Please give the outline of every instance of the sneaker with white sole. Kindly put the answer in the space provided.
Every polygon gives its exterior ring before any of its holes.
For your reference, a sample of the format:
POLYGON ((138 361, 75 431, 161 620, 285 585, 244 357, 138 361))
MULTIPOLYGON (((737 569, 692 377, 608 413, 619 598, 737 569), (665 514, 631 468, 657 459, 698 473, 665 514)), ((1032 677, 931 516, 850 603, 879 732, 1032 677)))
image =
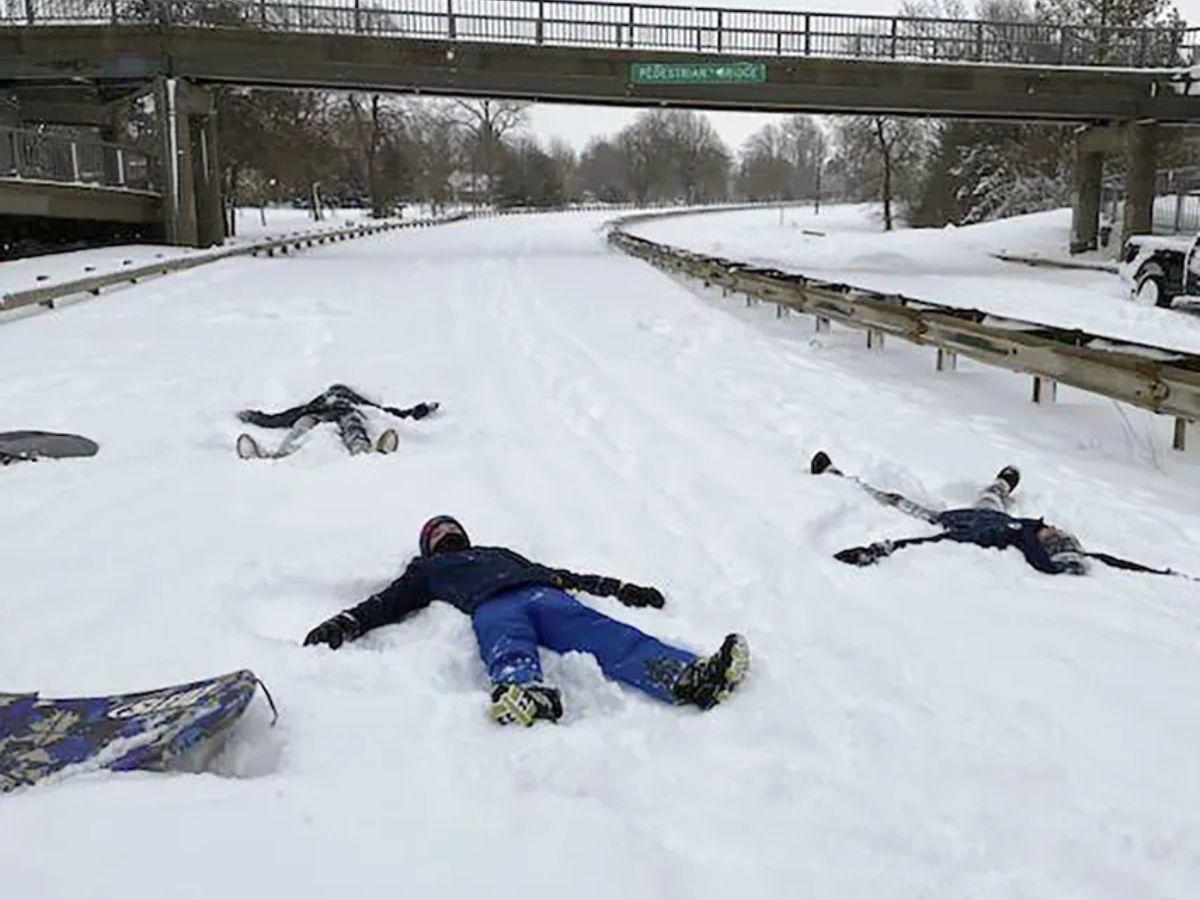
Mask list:
POLYGON ((378 453, 389 454, 397 450, 399 442, 399 437, 397 431, 392 428, 388 428, 379 435, 375 448, 378 453))

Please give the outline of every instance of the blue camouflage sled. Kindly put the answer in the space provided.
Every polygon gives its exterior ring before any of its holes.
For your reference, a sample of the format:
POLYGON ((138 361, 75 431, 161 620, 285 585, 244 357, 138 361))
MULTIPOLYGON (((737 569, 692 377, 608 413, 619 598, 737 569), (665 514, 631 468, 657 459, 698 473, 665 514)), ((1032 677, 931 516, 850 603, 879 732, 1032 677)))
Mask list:
MULTIPOLYGON (((0 694, 0 793, 29 785, 70 767, 119 771, 137 769, 196 768, 220 750, 228 730, 248 706, 260 682, 251 670, 240 670, 219 677, 147 692, 101 697, 42 699, 36 694, 0 694)), ((275 707, 264 685, 264 693, 274 713, 275 707)))

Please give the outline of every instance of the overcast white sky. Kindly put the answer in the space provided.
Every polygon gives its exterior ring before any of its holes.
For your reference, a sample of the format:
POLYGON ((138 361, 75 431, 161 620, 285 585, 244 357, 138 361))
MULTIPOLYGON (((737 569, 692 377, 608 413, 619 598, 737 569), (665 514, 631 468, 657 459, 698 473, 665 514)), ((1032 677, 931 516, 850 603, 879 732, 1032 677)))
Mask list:
MULTIPOLYGON (((560 136, 578 149, 582 149, 590 137, 614 134, 637 114, 638 110, 597 106, 538 104, 531 111, 531 130, 542 139, 560 136)), ((730 0, 723 2, 697 0, 686 5, 699 7, 712 6, 789 9, 799 11, 888 14, 896 12, 901 0, 814 0, 810 2, 787 0, 730 0)), ((781 118, 773 114, 720 112, 707 113, 730 149, 737 150, 749 135, 766 123, 781 118)), ((1175 0, 1174 4, 1186 21, 1194 25, 1200 25, 1200 0, 1175 0)))

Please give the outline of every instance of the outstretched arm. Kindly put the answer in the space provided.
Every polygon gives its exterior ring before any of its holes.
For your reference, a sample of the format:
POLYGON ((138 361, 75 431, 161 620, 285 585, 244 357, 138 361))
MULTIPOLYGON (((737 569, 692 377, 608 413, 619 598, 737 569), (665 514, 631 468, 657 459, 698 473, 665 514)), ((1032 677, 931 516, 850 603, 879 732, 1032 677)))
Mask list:
POLYGON ((641 586, 631 583, 624 583, 614 578, 591 574, 582 574, 563 569, 556 569, 554 573, 557 586, 566 590, 582 591, 597 596, 607 597, 614 596, 625 606, 662 608, 666 600, 657 588, 641 586))
POLYGON ((427 605, 431 599, 422 579, 410 566, 403 575, 386 588, 353 607, 342 612, 324 622, 309 632, 304 641, 304 645, 326 644, 332 649, 337 649, 342 643, 350 641, 377 627, 396 622, 413 612, 427 605))
POLYGON ((847 548, 835 554, 835 558, 844 563, 860 566, 872 565, 880 559, 890 556, 895 550, 918 544, 937 542, 948 538, 945 533, 932 536, 904 539, 894 541, 886 540, 863 546, 847 548))

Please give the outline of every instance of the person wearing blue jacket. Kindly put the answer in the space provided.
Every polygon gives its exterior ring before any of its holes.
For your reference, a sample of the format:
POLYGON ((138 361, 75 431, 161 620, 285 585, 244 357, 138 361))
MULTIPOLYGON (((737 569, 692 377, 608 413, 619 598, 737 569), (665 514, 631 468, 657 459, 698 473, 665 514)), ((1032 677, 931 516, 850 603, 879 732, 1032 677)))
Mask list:
POLYGON ((927 536, 881 541, 865 546, 847 548, 834 555, 839 561, 858 566, 870 565, 902 548, 948 541, 974 544, 981 547, 999 549, 1016 548, 1033 568, 1048 574, 1087 574, 1089 559, 1095 559, 1117 568, 1161 574, 1178 574, 1168 570, 1158 570, 1105 554, 1085 552, 1073 535, 1040 519, 1014 517, 1006 512, 1010 496, 1019 483, 1021 473, 1013 466, 1005 466, 981 493, 974 506, 937 512, 895 493, 881 491, 852 476, 844 476, 824 451, 818 451, 811 460, 811 472, 815 475, 827 474, 848 477, 878 501, 941 528, 939 533, 927 536))
POLYGON ((561 652, 578 651, 593 654, 605 675, 669 703, 692 704, 706 711, 724 700, 744 677, 749 665, 749 648, 744 636, 729 633, 716 653, 706 658, 670 645, 580 603, 568 592, 579 591, 602 597, 614 597, 625 606, 662 608, 665 599, 659 590, 609 578, 542 566, 505 547, 473 547, 463 526, 451 516, 441 515, 427 521, 419 534, 419 555, 409 562, 403 574, 383 590, 315 627, 304 639, 305 646, 323 644, 335 649, 375 628, 399 621, 435 600, 445 601, 471 617, 482 660, 493 684, 490 711, 496 722, 531 725, 538 720, 558 721, 564 711, 558 690, 543 683, 538 646, 561 652))

